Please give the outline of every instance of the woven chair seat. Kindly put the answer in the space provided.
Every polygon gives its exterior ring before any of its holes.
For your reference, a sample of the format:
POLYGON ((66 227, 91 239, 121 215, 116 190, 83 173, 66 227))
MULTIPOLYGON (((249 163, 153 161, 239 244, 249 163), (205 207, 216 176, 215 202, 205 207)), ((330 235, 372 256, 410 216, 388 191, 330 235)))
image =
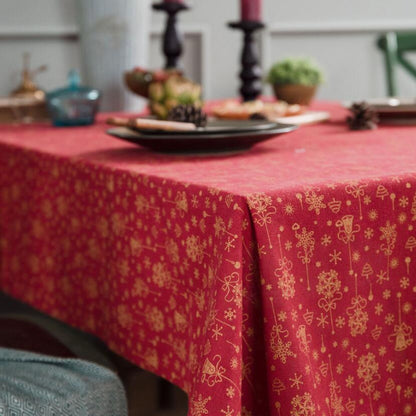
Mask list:
POLYGON ((107 357, 96 341, 92 337, 36 312, 21 310, 18 306, 12 314, 0 313, 0 416, 53 416, 127 416, 127 404, 124 389, 117 375, 112 370, 115 366, 107 357))
POLYGON ((0 416, 25 415, 29 416, 52 415, 81 416, 127 416, 127 407, 124 390, 121 383, 115 373, 101 366, 83 360, 67 358, 58 358, 14 349, 0 348, 0 416))

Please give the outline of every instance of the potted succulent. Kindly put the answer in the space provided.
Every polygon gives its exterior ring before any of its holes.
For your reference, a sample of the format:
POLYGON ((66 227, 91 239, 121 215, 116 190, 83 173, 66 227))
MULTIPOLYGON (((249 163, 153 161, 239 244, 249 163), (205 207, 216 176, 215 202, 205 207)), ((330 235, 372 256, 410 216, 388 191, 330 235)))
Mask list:
POLYGON ((274 64, 271 68, 268 74, 267 80, 273 87, 277 99, 283 100, 290 104, 309 105, 316 92, 317 86, 323 82, 323 73, 319 66, 311 60, 307 58, 288 58, 274 64))

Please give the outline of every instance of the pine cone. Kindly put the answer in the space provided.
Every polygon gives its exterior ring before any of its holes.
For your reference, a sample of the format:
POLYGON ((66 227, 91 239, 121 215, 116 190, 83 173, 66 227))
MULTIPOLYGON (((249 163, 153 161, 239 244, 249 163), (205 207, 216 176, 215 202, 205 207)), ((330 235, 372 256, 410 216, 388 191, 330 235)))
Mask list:
POLYGON ((168 120, 174 121, 187 122, 194 123, 198 127, 202 127, 206 126, 207 120, 207 116, 201 108, 190 105, 178 105, 171 109, 168 114, 168 120))
POLYGON ((249 118, 251 120, 268 120, 266 116, 263 114, 259 112, 258 112, 251 114, 249 118))
POLYGON ((357 103, 353 103, 349 110, 352 114, 347 117, 347 122, 351 130, 369 130, 376 129, 379 119, 376 112, 365 102, 361 102, 357 103))

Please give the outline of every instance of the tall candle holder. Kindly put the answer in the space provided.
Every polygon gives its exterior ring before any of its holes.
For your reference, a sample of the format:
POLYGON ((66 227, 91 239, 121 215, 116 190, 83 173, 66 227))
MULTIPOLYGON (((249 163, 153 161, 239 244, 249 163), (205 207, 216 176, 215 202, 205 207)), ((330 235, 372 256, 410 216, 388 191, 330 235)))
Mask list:
POLYGON ((165 2, 153 4, 152 9, 166 12, 167 16, 166 26, 163 37, 163 45, 162 50, 166 60, 165 69, 178 68, 178 60, 182 53, 182 38, 176 27, 177 17, 178 13, 184 10, 189 10, 188 6, 181 2, 172 1, 168 2, 165 2))
POLYGON ((262 88, 261 78, 262 72, 259 64, 255 46, 254 34, 256 31, 264 28, 264 24, 259 21, 246 21, 244 20, 239 22, 233 22, 229 23, 229 27, 242 30, 244 33, 243 47, 241 57, 241 62, 242 68, 239 75, 242 82, 242 84, 239 90, 244 101, 251 101, 256 99, 261 94, 262 88))

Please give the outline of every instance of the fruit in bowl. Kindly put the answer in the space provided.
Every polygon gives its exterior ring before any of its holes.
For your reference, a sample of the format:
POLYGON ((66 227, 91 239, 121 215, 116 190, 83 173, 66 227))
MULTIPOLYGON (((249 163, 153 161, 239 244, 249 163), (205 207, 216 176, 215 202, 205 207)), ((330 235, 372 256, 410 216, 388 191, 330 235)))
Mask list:
POLYGON ((179 70, 165 70, 161 69, 152 71, 141 67, 136 67, 132 70, 124 72, 124 81, 130 91, 134 93, 143 97, 148 98, 149 94, 149 87, 151 83, 156 82, 162 82, 166 80, 171 76, 177 76, 182 74, 179 70))
POLYGON ((202 90, 201 85, 194 82, 178 74, 169 76, 166 80, 153 81, 149 86, 148 91, 149 105, 152 113, 161 119, 166 119, 170 110, 180 105, 190 105, 196 108, 202 108, 202 101, 201 94, 202 90))

